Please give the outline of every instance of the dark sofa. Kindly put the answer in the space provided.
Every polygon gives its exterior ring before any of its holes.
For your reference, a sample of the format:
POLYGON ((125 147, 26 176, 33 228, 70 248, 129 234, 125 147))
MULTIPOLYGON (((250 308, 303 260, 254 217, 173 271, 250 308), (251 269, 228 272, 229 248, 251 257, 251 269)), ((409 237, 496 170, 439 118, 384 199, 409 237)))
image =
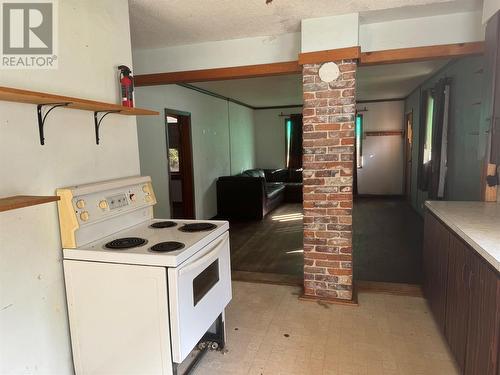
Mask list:
POLYGON ((280 205, 283 201, 295 201, 302 198, 302 170, 291 173, 288 169, 267 170, 261 169, 251 169, 234 176, 228 176, 220 177, 217 182, 217 195, 218 217, 230 219, 253 219, 260 220, 268 213, 280 205))
POLYGON ((303 198, 303 184, 302 169, 288 169, 282 168, 284 169, 274 169, 276 170, 268 169, 265 170, 266 178, 268 182, 279 182, 284 183, 285 187, 285 201, 291 203, 298 203, 302 202, 303 198))

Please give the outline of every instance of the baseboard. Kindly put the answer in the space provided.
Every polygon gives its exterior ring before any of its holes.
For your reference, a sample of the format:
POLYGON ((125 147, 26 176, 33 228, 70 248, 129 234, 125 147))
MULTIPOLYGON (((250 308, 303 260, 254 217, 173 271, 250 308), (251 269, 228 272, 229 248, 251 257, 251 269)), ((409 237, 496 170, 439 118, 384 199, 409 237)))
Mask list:
POLYGON ((257 283, 273 284, 277 285, 298 286, 303 286, 303 278, 300 276, 273 273, 255 272, 246 271, 232 270, 232 280, 237 281, 257 283))
POLYGON ((357 194, 353 196, 354 200, 357 198, 362 198, 381 199, 406 199, 406 196, 402 194, 390 194, 386 195, 374 194, 357 194))
POLYGON ((343 299, 337 298, 324 298, 315 296, 311 296, 302 294, 299 296, 299 300, 310 302, 315 302, 321 304, 332 304, 350 306, 358 306, 357 294, 355 290, 353 290, 353 298, 350 300, 343 299))
POLYGON ((422 289, 420 285, 416 284, 394 283, 384 282, 366 281, 358 280, 354 282, 359 293, 360 292, 365 292, 398 295, 410 296, 419 297, 423 297, 422 289))

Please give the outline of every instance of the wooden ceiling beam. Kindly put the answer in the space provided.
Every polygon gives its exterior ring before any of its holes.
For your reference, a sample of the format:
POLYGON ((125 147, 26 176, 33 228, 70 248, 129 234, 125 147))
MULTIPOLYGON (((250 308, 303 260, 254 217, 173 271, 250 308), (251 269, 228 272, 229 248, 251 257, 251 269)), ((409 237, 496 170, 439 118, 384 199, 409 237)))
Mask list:
POLYGON ((136 86, 148 86, 170 84, 199 82, 262 77, 271 76, 293 74, 301 73, 303 71, 297 61, 284 62, 252 65, 209 69, 174 72, 146 74, 142 75, 135 75, 134 80, 136 86))
POLYGON ((400 63, 422 61, 436 59, 447 59, 469 55, 478 55, 484 53, 484 42, 478 42, 462 43, 419 47, 396 49, 375 51, 371 52, 362 52, 360 55, 360 65, 376 65, 400 63))
POLYGON ((301 53, 296 61, 219 68, 173 72, 145 74, 135 76, 135 86, 147 86, 225 80, 262 77, 302 73, 302 64, 312 64, 349 59, 358 59, 361 65, 375 65, 401 63, 439 59, 448 59, 462 56, 484 54, 484 42, 471 42, 469 43, 462 43, 408 48, 375 51, 369 52, 361 52, 359 46, 329 50, 301 53))
POLYGON ((299 54, 299 58, 298 62, 300 65, 309 64, 315 64, 327 62, 333 62, 342 60, 347 59, 358 59, 360 56, 360 49, 359 45, 354 47, 350 47, 328 50, 309 52, 299 54))

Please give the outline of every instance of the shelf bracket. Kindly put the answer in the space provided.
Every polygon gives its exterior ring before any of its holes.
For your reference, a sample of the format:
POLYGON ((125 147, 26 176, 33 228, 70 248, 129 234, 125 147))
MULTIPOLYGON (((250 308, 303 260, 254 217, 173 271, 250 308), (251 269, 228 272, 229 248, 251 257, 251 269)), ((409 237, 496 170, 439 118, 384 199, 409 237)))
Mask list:
POLYGON ((118 113, 122 111, 118 110, 110 110, 108 111, 94 111, 94 120, 95 130, 96 144, 99 145, 100 138, 99 137, 99 130, 102 120, 108 115, 114 113, 118 113), (98 115, 103 114, 100 116, 98 115))
POLYGON ((38 124, 40 141, 41 145, 45 145, 44 130, 45 121, 49 113, 54 109, 58 107, 63 107, 67 106, 72 103, 68 102, 65 102, 61 103, 56 103, 38 104, 37 107, 37 112, 38 124), (50 106, 50 107, 43 115, 42 111, 45 106, 50 106))

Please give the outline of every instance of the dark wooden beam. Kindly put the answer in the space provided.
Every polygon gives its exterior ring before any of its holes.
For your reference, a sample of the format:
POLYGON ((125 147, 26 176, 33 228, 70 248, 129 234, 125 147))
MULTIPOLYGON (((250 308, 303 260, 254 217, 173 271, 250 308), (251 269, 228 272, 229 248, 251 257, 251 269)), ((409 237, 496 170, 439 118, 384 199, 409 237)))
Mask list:
POLYGON ((241 66, 221 68, 162 73, 158 73, 139 75, 135 75, 135 86, 146 86, 170 84, 199 82, 262 77, 271 76, 293 74, 301 73, 302 70, 297 61, 284 62, 264 64, 241 66))
POLYGON ((299 54, 299 58, 298 62, 300 65, 309 64, 314 64, 321 63, 325 62, 338 61, 346 59, 358 59, 360 55, 360 49, 359 45, 354 47, 340 48, 338 49, 309 52, 299 54))
POLYGON ((476 42, 452 44, 429 46, 408 48, 385 50, 366 52, 362 52, 360 56, 360 65, 370 65, 389 64, 411 62, 422 61, 434 59, 448 59, 462 56, 483 54, 485 49, 484 41, 476 42))

